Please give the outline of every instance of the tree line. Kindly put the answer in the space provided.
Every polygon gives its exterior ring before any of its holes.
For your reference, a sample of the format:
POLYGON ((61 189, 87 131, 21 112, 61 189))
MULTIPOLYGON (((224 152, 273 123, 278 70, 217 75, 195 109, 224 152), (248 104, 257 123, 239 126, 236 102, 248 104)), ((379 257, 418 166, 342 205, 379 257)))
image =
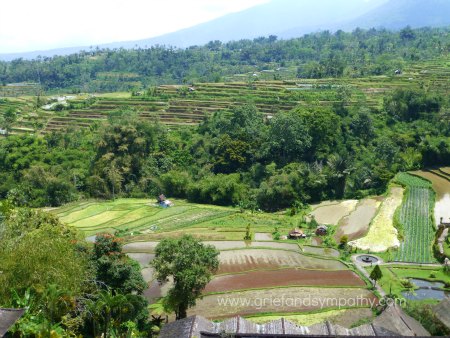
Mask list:
POLYGON ((93 49, 66 56, 40 57, 33 60, 16 59, 10 62, 0 62, 0 84, 13 83, 27 81, 41 84, 45 90, 67 89, 76 92, 104 92, 137 88, 161 84, 178 84, 196 82, 220 82, 227 76, 280 67, 296 67, 297 77, 310 78, 341 77, 358 77, 372 75, 390 74, 397 69, 401 69, 410 62, 431 59, 446 55, 450 52, 449 28, 429 28, 413 29, 407 27, 397 33, 383 29, 357 29, 350 33, 339 31, 332 33, 328 31, 308 34, 300 38, 285 40, 279 40, 274 36, 223 43, 219 41, 212 41, 203 46, 194 46, 184 49, 180 49, 167 46, 156 46, 128 50, 124 49, 93 49))
POLYGON ((296 203, 312 203, 328 199, 357 198, 384 192, 389 181, 398 172, 433 166, 450 165, 450 127, 441 111, 446 98, 423 90, 399 89, 386 95, 382 109, 368 108, 362 103, 349 107, 338 102, 332 107, 299 107, 275 114, 273 118, 267 118, 251 103, 232 108, 228 113, 217 113, 207 118, 197 127, 168 131, 167 127, 155 121, 144 121, 138 118, 136 113, 125 108, 111 114, 107 122, 92 130, 67 130, 43 135, 10 135, 0 141, 0 198, 7 199, 16 205, 29 207, 58 206, 80 198, 155 197, 162 193, 174 197, 185 198, 192 202, 239 206, 251 209, 277 210, 290 207, 296 203))

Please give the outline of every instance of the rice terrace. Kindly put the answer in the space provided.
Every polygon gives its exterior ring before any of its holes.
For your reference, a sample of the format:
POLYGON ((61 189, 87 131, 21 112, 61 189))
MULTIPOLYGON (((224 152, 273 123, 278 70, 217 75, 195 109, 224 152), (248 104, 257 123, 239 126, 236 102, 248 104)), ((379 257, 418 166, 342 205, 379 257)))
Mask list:
MULTIPOLYGON (((285 238, 274 241, 272 231, 276 227, 280 233, 287 233, 301 222, 303 216, 242 211, 235 208, 190 203, 184 200, 173 199, 173 207, 161 208, 151 199, 119 199, 108 202, 94 200, 70 204, 50 211, 63 221, 82 230, 87 237, 103 231, 119 233, 125 242, 124 249, 130 257, 138 261, 149 287, 145 294, 153 302, 167 293, 167 287, 161 287, 154 279, 150 266, 159 240, 167 236, 175 238, 188 233, 220 250, 220 265, 216 275, 204 290, 204 298, 188 313, 200 315, 213 319, 225 318, 237 313, 258 321, 260 309, 241 305, 228 308, 224 313, 218 299, 246 297, 250 299, 264 295, 272 297, 286 297, 294 293, 298 296, 304 293, 324 298, 335 293, 332 288, 338 288, 340 295, 373 299, 377 291, 371 291, 372 284, 348 258, 334 248, 315 245, 316 236, 311 230, 307 238, 293 241, 285 238), (251 224, 253 240, 244 242, 245 229, 241 224, 251 224), (255 240, 259 236, 266 240, 255 240)), ((430 271, 437 271, 437 262, 433 255, 436 227, 434 223, 433 211, 435 194, 429 175, 443 178, 430 171, 425 171, 418 173, 403 173, 396 176, 387 195, 348 201, 328 201, 312 207, 308 217, 335 229, 332 237, 347 235, 353 240, 351 254, 373 252, 384 259, 387 271, 395 271, 387 263, 408 262, 411 273, 408 277, 414 277, 426 269, 424 263, 430 263, 430 271)), ((265 309, 271 318, 276 315, 307 312, 301 317, 307 322, 308 312, 312 318, 325 318, 316 314, 318 309, 313 307, 294 308, 288 307, 265 309)), ((352 311, 354 318, 371 318, 365 306, 334 311, 333 307, 321 309, 339 322, 345 322, 337 313, 352 311)), ((400 297, 402 280, 394 273, 388 283, 399 283, 395 290, 400 297)), ((442 276, 433 278, 444 282, 446 277, 442 276)), ((380 285, 385 287, 389 281, 381 280, 380 285)), ((440 169, 440 176, 447 175, 444 170, 440 169)))
MULTIPOLYGON (((390 336, 450 336, 450 15, 450 3, 439 0, 341 0, 337 1, 271 0, 216 1, 214 7, 195 0, 160 10, 165 2, 120 7, 120 17, 112 15, 117 6, 105 6, 100 13, 94 4, 80 2, 57 30, 77 27, 76 37, 92 30, 72 21, 76 10, 88 7, 98 27, 113 17, 115 25, 98 32, 98 38, 109 32, 132 32, 135 40, 79 48, 62 39, 67 48, 36 52, 1 52, 14 42, 7 39, 20 31, 21 26, 0 35, 0 285, 0 337, 195 338, 390 336), (206 14, 224 16, 179 30, 178 25, 206 14), (172 33, 137 41, 158 21, 162 32, 170 27, 172 33)), ((52 14, 46 0, 33 9, 39 19, 52 14)), ((16 2, 4 3, 15 8, 3 21, 22 22, 16 2)), ((44 24, 40 22, 27 31, 28 43, 44 24)), ((39 43, 54 37, 54 31, 36 37, 39 43)))

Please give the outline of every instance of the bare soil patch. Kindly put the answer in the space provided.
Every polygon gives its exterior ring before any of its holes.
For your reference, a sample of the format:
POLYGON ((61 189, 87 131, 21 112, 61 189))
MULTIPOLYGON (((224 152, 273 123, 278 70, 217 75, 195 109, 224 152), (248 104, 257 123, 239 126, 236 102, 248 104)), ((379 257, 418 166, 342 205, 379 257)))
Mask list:
POLYGON ((257 241, 271 241, 272 239, 272 235, 269 233, 255 233, 254 238, 257 241))
POLYGON ((336 232, 335 237, 336 241, 339 241, 342 236, 347 235, 349 240, 353 240, 362 237, 366 235, 369 229, 370 223, 374 217, 382 201, 375 199, 364 199, 359 202, 356 208, 350 215, 346 216, 339 222, 339 226, 336 232))
POLYGON ((241 290, 255 288, 264 288, 280 286, 359 286, 364 287, 366 284, 360 279, 358 275, 351 271, 322 271, 293 269, 281 269, 283 270, 261 271, 254 271, 242 274, 218 276, 213 279, 206 287, 204 293, 223 292, 235 290, 241 290))

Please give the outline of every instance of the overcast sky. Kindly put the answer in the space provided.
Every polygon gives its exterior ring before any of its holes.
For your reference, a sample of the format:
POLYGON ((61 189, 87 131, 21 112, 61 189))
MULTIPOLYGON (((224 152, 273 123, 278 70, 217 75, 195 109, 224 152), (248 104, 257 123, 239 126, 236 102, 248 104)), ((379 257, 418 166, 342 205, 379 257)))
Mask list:
POLYGON ((120 0, 77 0, 73 1, 61 0, 7 0, 2 2, 0 9, 0 53, 22 52, 74 46, 86 46, 104 43, 148 38, 171 32, 213 19, 228 13, 239 11, 270 0, 120 0))

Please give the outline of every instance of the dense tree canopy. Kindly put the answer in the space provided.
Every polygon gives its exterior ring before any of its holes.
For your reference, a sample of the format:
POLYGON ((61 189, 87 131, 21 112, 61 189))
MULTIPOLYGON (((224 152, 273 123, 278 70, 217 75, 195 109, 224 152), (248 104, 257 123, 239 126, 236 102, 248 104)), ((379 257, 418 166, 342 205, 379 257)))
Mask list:
POLYGON ((168 46, 155 46, 146 49, 140 48, 131 50, 119 49, 114 50, 102 49, 84 51, 67 56, 41 57, 31 61, 17 59, 10 62, 0 62, 0 84, 30 81, 42 84, 45 89, 70 88, 76 91, 101 91, 132 90, 139 82, 143 88, 151 85, 167 83, 216 82, 229 75, 253 72, 256 64, 258 70, 270 68, 275 64, 279 67, 297 66, 297 77, 308 78, 379 75, 402 68, 405 62, 432 58, 448 53, 450 46, 448 39, 448 29, 426 28, 413 30, 408 28, 398 32, 391 32, 383 29, 355 30, 351 33, 340 31, 333 34, 328 31, 308 34, 300 38, 288 40, 275 40, 269 37, 223 43, 215 41, 202 46, 194 46, 184 49, 178 49, 168 46))
POLYGON ((170 277, 173 281, 173 285, 165 298, 166 307, 172 310, 176 313, 177 319, 185 318, 187 309, 195 305, 196 299, 200 297, 202 291, 211 279, 214 272, 218 269, 219 263, 218 257, 219 253, 213 246, 203 244, 189 235, 185 235, 179 239, 164 239, 156 246, 155 257, 151 264, 155 268, 156 277, 160 283, 166 283, 170 277))

